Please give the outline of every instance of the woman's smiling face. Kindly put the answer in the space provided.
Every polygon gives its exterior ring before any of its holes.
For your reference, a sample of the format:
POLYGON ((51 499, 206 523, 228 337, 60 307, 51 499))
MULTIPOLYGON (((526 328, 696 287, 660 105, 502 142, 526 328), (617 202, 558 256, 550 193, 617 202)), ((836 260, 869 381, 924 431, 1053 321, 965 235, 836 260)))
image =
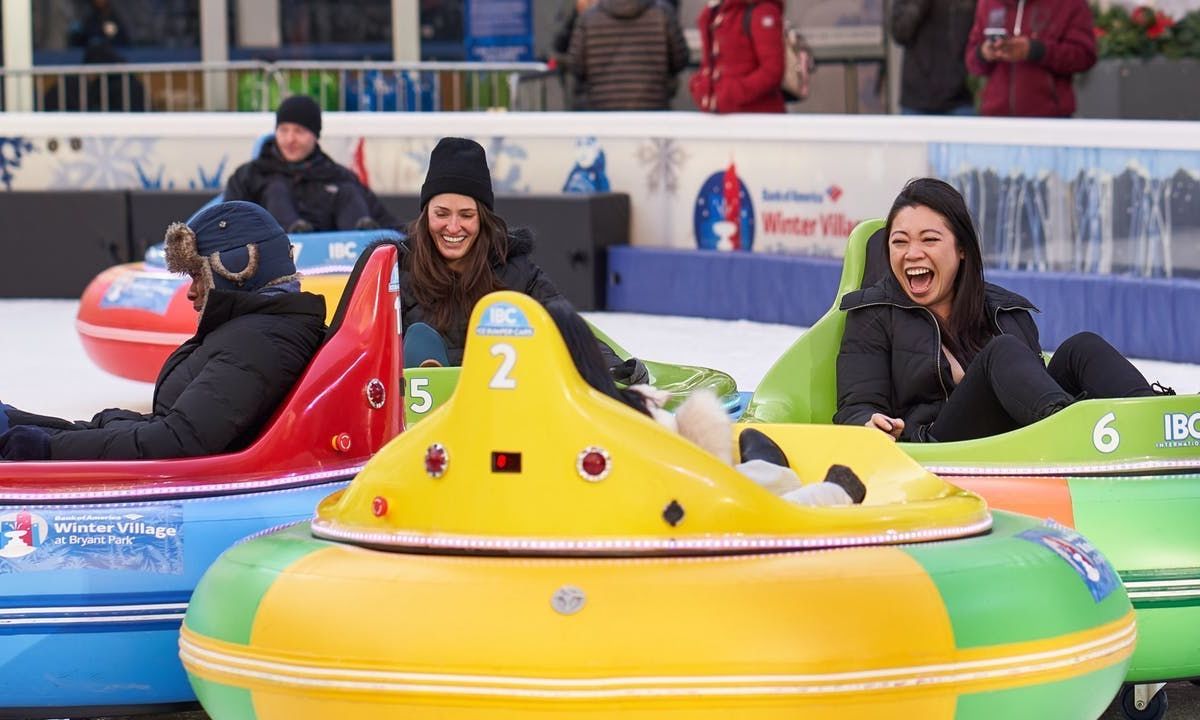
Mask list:
POLYGON ((478 206, 475 198, 453 193, 444 193, 431 198, 428 207, 428 227, 438 252, 452 269, 458 267, 469 252, 479 233, 480 225, 478 206))
POLYGON ((890 263, 893 273, 906 293, 914 302, 931 310, 944 320, 948 320, 955 293, 955 283, 963 258, 958 242, 943 216, 926 206, 916 205, 903 208, 894 216, 888 238, 890 263))

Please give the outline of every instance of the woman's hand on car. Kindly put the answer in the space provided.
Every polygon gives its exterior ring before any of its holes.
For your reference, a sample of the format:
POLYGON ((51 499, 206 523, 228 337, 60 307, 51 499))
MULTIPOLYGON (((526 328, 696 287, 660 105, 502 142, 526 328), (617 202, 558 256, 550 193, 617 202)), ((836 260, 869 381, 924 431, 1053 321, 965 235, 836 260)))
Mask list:
POLYGON ((894 440, 898 440, 905 427, 903 419, 890 417, 881 413, 874 413, 865 425, 868 427, 876 428, 890 435, 894 440))

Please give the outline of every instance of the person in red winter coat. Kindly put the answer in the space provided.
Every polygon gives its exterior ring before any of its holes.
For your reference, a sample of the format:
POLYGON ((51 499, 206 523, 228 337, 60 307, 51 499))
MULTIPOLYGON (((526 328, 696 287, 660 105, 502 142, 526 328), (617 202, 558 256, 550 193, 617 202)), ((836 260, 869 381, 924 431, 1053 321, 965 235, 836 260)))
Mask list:
POLYGON ((1072 84, 1074 74, 1088 71, 1097 60, 1093 18, 1086 0, 979 0, 965 55, 969 73, 988 79, 981 97, 980 114, 992 116, 1069 117, 1075 112, 1076 102, 1072 84))
POLYGON ((746 112, 785 113, 785 101, 780 87, 784 71, 783 20, 783 0, 710 0, 701 11, 698 20, 702 44, 701 68, 691 77, 689 89, 696 104, 703 111, 718 113, 735 113, 746 112))

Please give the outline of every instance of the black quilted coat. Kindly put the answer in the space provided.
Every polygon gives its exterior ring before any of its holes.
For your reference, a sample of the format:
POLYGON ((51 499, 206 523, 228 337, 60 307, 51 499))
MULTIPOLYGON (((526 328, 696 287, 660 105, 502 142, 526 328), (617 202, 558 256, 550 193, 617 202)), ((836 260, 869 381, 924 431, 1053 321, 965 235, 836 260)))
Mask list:
POLYGON ((32 423, 16 416, 13 424, 39 424, 51 433, 49 460, 115 460, 160 459, 217 454, 240 449, 250 444, 304 371, 324 337, 325 298, 308 293, 265 294, 211 290, 196 335, 184 343, 166 361, 156 382, 152 410, 148 415, 120 409, 103 410, 90 421, 71 423, 46 417, 32 423))

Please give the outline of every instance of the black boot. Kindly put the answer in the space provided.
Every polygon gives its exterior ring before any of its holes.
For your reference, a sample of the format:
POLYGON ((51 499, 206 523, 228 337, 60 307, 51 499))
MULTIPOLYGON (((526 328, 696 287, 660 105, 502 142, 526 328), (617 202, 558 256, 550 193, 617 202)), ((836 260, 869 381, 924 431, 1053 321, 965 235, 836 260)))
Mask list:
POLYGON ((742 462, 753 460, 761 460, 784 467, 789 467, 787 457, 779 446, 770 438, 760 431, 752 428, 746 428, 741 433, 738 440, 739 452, 742 462))
POLYGON ((866 487, 853 470, 845 465, 833 464, 828 470, 824 480, 842 487, 850 497, 854 504, 859 504, 863 502, 867 491, 866 487))
POLYGON ((1088 393, 1085 391, 1074 397, 1064 393, 1062 397, 1054 398, 1039 409, 1035 411, 1035 421, 1040 421, 1065 409, 1076 402, 1086 399, 1088 393))

